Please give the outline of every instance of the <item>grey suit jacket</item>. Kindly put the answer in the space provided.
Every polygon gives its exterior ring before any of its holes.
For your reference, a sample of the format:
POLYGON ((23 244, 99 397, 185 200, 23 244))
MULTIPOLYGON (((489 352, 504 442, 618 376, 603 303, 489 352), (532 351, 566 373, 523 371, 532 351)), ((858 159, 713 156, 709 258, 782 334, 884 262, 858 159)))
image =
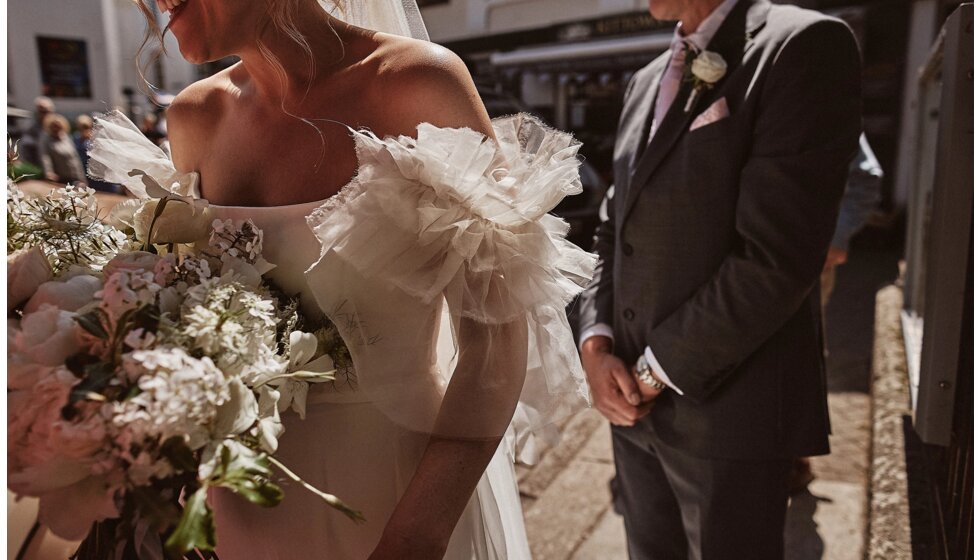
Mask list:
POLYGON ((726 59, 728 72, 712 89, 701 91, 689 113, 683 110, 693 86, 685 82, 649 146, 646 140, 657 90, 669 52, 636 73, 627 91, 614 154, 614 188, 606 219, 597 230, 595 247, 601 261, 593 282, 580 300, 581 329, 603 322, 614 326, 615 353, 631 365, 648 345, 683 396, 668 390, 656 400, 652 413, 641 422, 640 429, 652 429, 668 444, 707 458, 777 458, 827 453, 829 432, 818 281, 833 232, 850 160, 855 155, 861 130, 859 53, 852 33, 843 22, 818 13, 759 0, 742 0, 731 12, 707 48, 726 59), (724 96, 731 116, 689 132, 689 127, 697 115, 724 96))

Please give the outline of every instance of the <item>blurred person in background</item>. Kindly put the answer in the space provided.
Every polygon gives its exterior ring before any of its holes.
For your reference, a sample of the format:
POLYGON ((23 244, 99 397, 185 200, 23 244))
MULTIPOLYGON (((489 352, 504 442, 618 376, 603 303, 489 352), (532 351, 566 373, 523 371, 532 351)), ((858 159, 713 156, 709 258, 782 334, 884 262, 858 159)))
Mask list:
POLYGON ((884 173, 866 137, 863 133, 860 138, 860 149, 858 155, 851 163, 848 181, 842 200, 836 228, 827 257, 821 278, 821 301, 825 308, 835 285, 836 268, 847 261, 850 241, 868 222, 871 216, 877 208, 881 198, 881 185, 884 173))
POLYGON ((158 117, 155 113, 149 112, 144 115, 140 128, 140 129, 146 137, 159 146, 165 140, 165 136, 159 129, 159 121, 158 117))
POLYGON ((69 133, 69 123, 65 117, 55 112, 46 116, 43 122, 43 126, 45 133, 41 138, 39 146, 41 165, 46 180, 63 184, 70 183, 83 185, 87 183, 84 168, 73 139, 69 133))
POLYGON ((41 167, 42 162, 41 155, 41 143, 44 136, 46 135, 43 123, 47 116, 53 114, 56 109, 52 99, 42 96, 35 99, 34 103, 35 107, 35 119, 31 126, 22 136, 19 146, 19 153, 22 160, 41 167))
MULTIPOLYGON (((835 285, 837 267, 847 262, 850 240, 867 224, 871 216, 877 208, 881 197, 881 185, 884 173, 865 135, 860 136, 860 148, 857 156, 851 163, 848 180, 841 203, 837 224, 820 279, 822 307, 825 309, 835 285)), ((815 478, 809 459, 803 456, 794 462, 789 484, 791 494, 802 493, 815 478)))

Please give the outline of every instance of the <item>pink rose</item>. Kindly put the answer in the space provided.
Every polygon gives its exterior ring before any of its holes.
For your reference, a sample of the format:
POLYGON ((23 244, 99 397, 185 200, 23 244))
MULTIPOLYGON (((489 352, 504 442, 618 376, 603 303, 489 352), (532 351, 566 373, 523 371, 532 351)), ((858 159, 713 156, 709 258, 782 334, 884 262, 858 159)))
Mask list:
POLYGON ((23 249, 7 255, 7 299, 8 313, 19 305, 26 301, 33 295, 40 285, 52 279, 53 272, 47 259, 39 247, 33 247, 29 249, 23 249))
POLYGON ((49 304, 41 304, 38 310, 23 317, 18 330, 14 334, 12 343, 8 348, 8 363, 31 363, 52 366, 61 366, 67 358, 81 350, 80 329, 74 319, 75 313, 61 310, 49 304))
MULTIPOLYGON (((68 403, 71 389, 78 380, 65 368, 60 368, 48 375, 44 376, 28 390, 8 392, 8 405, 7 431, 8 439, 8 468, 11 478, 7 484, 18 493, 27 493, 28 487, 16 488, 13 476, 17 471, 57 461, 58 450, 53 439, 56 424, 62 420, 61 411, 68 403)), ((55 482, 49 479, 43 483, 55 482)), ((77 480, 67 480, 71 484, 77 480)))
POLYGON ((70 278, 66 281, 52 281, 42 284, 24 307, 24 313, 32 313, 38 310, 42 304, 49 304, 66 311, 76 311, 94 301, 94 294, 102 288, 102 281, 98 278, 88 275, 81 275, 70 278))

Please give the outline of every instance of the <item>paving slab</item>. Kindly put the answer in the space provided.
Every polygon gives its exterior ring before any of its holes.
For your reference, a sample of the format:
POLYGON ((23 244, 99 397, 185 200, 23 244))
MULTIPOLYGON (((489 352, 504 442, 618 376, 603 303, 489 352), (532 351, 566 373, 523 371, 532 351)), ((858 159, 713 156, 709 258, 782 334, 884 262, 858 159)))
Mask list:
POLYGON ((626 559, 628 555, 627 551, 625 527, 622 519, 610 506, 600 519, 588 537, 573 554, 572 560, 607 560, 626 559))
POLYGON ((866 508, 859 506, 866 502, 866 487, 858 483, 818 480, 811 483, 809 492, 792 497, 788 511, 785 533, 785 557, 790 560, 863 560, 866 538, 866 508))

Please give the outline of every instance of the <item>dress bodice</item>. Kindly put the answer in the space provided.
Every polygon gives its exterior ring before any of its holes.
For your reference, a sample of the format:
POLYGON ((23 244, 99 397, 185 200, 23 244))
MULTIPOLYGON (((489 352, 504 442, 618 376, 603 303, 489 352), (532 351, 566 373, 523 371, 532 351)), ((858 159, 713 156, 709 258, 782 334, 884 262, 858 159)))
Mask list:
POLYGON ((317 306, 311 289, 304 276, 305 270, 319 258, 320 244, 306 223, 306 219, 323 201, 282 206, 262 207, 224 206, 209 205, 216 219, 251 220, 263 233, 263 257, 276 267, 266 274, 282 289, 288 294, 300 296, 303 311, 310 312, 317 306))

